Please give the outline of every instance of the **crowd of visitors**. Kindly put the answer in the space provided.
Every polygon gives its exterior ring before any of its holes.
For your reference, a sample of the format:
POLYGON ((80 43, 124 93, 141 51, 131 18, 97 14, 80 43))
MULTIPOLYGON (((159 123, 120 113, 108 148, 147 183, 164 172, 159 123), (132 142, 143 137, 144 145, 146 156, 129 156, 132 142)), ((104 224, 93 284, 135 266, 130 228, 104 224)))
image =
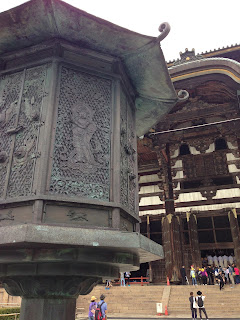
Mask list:
MULTIPOLYGON (((196 286, 199 285, 210 285, 219 284, 220 290, 224 289, 224 285, 228 283, 233 288, 235 284, 240 284, 240 277, 239 270, 235 263, 231 263, 227 259, 228 264, 223 264, 223 266, 214 264, 214 260, 209 261, 213 263, 206 266, 196 267, 193 264, 190 268, 190 272, 189 275, 191 279, 192 285, 196 286)), ((180 271, 182 279, 182 285, 189 284, 188 275, 186 270, 183 265, 180 271)))

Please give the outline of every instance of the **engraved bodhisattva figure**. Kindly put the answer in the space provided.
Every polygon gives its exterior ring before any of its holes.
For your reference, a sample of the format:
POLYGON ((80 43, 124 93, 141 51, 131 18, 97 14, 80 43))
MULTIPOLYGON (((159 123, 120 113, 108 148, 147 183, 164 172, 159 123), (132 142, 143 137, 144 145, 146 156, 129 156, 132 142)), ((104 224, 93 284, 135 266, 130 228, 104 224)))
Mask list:
POLYGON ((72 124, 73 142, 73 146, 74 148, 70 154, 68 163, 71 168, 79 170, 85 172, 92 172, 96 171, 98 164, 94 157, 94 151, 92 147, 90 142, 93 135, 96 132, 97 128, 93 121, 93 115, 94 113, 90 107, 83 103, 81 105, 75 104, 72 109, 72 113, 71 120, 72 124))
POLYGON ((7 109, 3 109, 3 110, 0 114, 0 127, 3 127, 8 124, 8 123, 12 118, 15 115, 16 111, 16 106, 18 101, 13 101, 7 109))

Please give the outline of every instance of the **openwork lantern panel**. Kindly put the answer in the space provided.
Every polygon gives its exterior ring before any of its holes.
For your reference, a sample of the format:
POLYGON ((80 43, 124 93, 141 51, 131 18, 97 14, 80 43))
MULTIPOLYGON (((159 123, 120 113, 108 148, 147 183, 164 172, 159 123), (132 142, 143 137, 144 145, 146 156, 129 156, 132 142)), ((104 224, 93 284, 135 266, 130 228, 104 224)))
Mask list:
POLYGON ((42 100, 45 93, 45 82, 47 65, 37 67, 24 69, 23 71, 3 76, 0 83, 1 93, 0 125, 1 137, 0 141, 1 163, 0 167, 1 185, 0 192, 1 198, 8 198, 34 195, 36 190, 33 189, 33 181, 38 144, 40 123, 39 122, 42 110, 42 100))
POLYGON ((109 201, 110 179, 110 152, 111 124, 111 81, 107 79, 102 78, 63 67, 61 72, 56 133, 53 158, 53 166, 51 178, 50 194, 62 194, 70 196, 78 196, 92 198, 109 201))

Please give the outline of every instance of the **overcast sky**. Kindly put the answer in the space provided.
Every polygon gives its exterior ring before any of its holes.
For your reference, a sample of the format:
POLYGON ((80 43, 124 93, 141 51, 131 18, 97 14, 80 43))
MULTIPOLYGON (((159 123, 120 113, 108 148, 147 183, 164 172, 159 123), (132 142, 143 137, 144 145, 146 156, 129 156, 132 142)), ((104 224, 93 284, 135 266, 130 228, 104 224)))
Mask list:
MULTIPOLYGON (((162 42, 162 48, 167 61, 179 58, 179 51, 185 51, 185 47, 190 49, 195 48, 196 53, 208 51, 222 47, 230 46, 237 43, 240 44, 240 0, 157 0, 65 0, 65 2, 111 22, 137 32, 155 37, 159 34, 158 27, 161 23, 166 21, 170 23, 171 27, 170 33, 162 42)), ((0 0, 0 12, 4 11, 26 2, 26 0, 0 0)))

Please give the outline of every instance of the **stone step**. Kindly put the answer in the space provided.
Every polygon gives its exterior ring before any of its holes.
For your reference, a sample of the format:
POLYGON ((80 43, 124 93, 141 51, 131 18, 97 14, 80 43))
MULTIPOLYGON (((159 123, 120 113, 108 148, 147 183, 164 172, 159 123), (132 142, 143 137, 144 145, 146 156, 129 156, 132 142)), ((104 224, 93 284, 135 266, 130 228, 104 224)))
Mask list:
MULTIPOLYGON (((206 297, 205 306, 207 311, 212 318, 218 315, 222 315, 225 317, 238 317, 240 313, 240 306, 239 302, 240 286, 232 289, 227 285, 223 291, 220 291, 218 286, 200 286, 196 287, 190 286, 173 286, 169 287, 165 286, 153 286, 148 286, 113 287, 106 291, 104 286, 97 286, 89 295, 80 297, 78 300, 78 305, 81 305, 84 309, 83 314, 87 314, 91 296, 95 295, 98 299, 102 293, 106 296, 105 300, 108 304, 108 313, 111 318, 111 314, 122 316, 125 314, 129 315, 131 314, 139 317, 144 315, 152 316, 156 316, 156 303, 162 302, 164 287, 171 291, 168 303, 168 313, 179 318, 179 314, 184 315, 190 319, 191 313, 188 297, 191 290, 195 295, 198 290, 203 292, 206 297)), ((165 310, 166 299, 163 303, 163 313, 165 310)))

